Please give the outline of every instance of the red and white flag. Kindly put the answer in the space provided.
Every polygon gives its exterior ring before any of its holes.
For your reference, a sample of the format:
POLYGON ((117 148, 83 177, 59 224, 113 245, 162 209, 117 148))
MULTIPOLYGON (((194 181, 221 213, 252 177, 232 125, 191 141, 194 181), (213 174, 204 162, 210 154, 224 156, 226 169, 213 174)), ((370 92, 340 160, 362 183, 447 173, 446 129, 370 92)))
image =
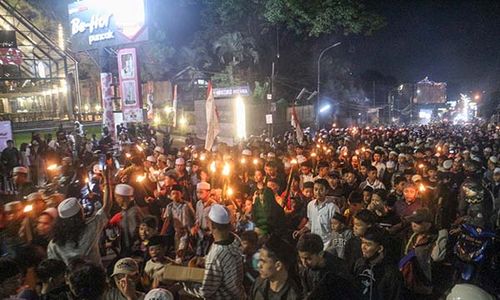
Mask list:
POLYGON ((207 128, 207 132, 205 142, 205 150, 210 151, 214 144, 216 138, 220 131, 219 124, 219 120, 215 103, 213 93, 212 87, 212 83, 209 81, 207 91, 206 112, 207 128))
POLYGON ((300 125, 299 119, 298 119, 295 107, 295 106, 296 105, 292 106, 291 124, 295 129, 295 130, 297 141, 300 145, 301 144, 303 143, 304 135, 300 125))

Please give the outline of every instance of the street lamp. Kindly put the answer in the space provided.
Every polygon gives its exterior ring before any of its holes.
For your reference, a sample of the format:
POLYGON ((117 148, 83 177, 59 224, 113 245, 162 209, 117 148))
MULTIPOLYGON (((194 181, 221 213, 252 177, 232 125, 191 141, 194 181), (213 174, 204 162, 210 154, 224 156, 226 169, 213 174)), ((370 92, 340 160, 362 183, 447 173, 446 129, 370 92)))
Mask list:
POLYGON ((325 53, 329 50, 338 46, 342 43, 340 42, 336 42, 338 43, 333 44, 326 48, 321 51, 317 61, 317 102, 315 108, 315 116, 316 120, 315 121, 317 129, 319 129, 319 117, 318 110, 320 98, 320 86, 321 64, 321 59, 324 54, 325 53))

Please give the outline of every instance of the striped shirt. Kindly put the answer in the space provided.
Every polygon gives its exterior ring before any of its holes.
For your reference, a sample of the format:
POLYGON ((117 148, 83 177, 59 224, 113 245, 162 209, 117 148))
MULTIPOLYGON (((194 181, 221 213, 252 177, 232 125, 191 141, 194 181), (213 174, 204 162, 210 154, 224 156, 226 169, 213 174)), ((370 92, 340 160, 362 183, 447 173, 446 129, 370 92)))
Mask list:
POLYGON ((193 287, 185 286, 186 292, 200 298, 209 299, 246 299, 245 292, 243 286, 243 278, 244 274, 243 267, 243 255, 240 249, 240 243, 239 239, 233 236, 230 240, 226 241, 214 242, 211 247, 209 252, 206 257, 204 278, 201 286, 193 287))

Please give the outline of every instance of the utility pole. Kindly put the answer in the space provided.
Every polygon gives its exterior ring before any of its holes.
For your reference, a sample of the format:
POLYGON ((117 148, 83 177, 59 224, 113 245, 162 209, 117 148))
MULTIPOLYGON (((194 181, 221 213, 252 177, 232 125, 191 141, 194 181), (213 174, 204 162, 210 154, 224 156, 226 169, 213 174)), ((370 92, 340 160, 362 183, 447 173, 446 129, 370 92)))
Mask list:
POLYGON ((319 129, 320 124, 319 123, 319 110, 320 94, 321 64, 321 59, 324 54, 324 53, 333 48, 339 46, 342 42, 338 42, 326 48, 321 51, 317 61, 317 99, 314 111, 315 111, 315 121, 316 129, 320 130, 319 129))

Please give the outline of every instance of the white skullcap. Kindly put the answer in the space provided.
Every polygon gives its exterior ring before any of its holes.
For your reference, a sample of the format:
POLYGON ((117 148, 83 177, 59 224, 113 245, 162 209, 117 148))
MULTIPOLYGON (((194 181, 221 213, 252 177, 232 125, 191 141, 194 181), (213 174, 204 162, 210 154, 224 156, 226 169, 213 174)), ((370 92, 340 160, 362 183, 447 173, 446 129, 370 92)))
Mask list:
POLYGON ((134 191, 133 187, 127 184, 117 184, 115 188, 115 194, 122 196, 133 196, 134 191))
POLYGON ((492 152, 492 148, 488 147, 487 147, 482 151, 487 152, 492 152))
POLYGON ((443 168, 447 170, 451 169, 452 165, 453 165, 453 161, 451 160, 447 160, 443 162, 443 168))
POLYGON ((406 158, 406 154, 402 153, 401 153, 397 156, 401 158, 406 158))
POLYGON ((81 212, 82 208, 77 198, 72 197, 64 200, 58 206, 58 213, 59 217, 64 219, 66 218, 70 218, 81 212))
POLYGON ((386 166, 386 167, 390 169, 394 169, 396 167, 396 163, 393 161, 387 161, 386 166))
POLYGON ((28 174, 28 169, 25 167, 20 166, 18 167, 13 168, 13 173, 17 173, 28 174))
POLYGON ((93 173, 98 174, 102 174, 102 168, 100 164, 95 164, 93 167, 93 173))
POLYGON ((229 224, 230 220, 229 214, 226 208, 223 206, 219 204, 215 204, 211 206, 208 217, 212 221, 219 224, 229 224))
POLYGON ((274 152, 269 152, 267 155, 268 158, 275 158, 276 156, 274 152))
POLYGON ((398 153, 394 151, 390 151, 389 155, 390 154, 391 155, 398 156, 398 153))
POLYGON ((185 165, 185 160, 182 158, 178 158, 175 160, 175 164, 178 165, 185 165))
POLYGON ((252 154, 251 150, 247 149, 245 149, 242 151, 242 155, 249 156, 253 155, 252 154))
POLYGON ((492 155, 489 159, 491 162, 495 164, 499 162, 498 161, 497 157, 493 156, 492 155))
POLYGON ((211 188, 210 184, 206 182, 199 182, 196 187, 198 191, 199 190, 210 190, 211 188))
POLYGON ((415 183, 422 180, 422 177, 421 176, 417 174, 418 175, 414 175, 411 177, 411 181, 415 183))
POLYGON ((163 147, 158 146, 157 145, 154 149, 155 152, 160 152, 158 153, 164 154, 164 150, 163 147))
POLYGON ((152 163, 156 163, 157 161, 157 159, 153 156, 147 156, 146 160, 152 163))
POLYGON ((306 157, 302 155, 298 155, 296 159, 298 160, 296 161, 300 164, 303 163, 307 161, 307 158, 306 157))
POLYGON ((161 288, 156 288, 151 290, 145 295, 144 300, 174 300, 174 297, 171 292, 165 289, 161 288))
POLYGON ((496 168, 495 168, 493 173, 495 174, 500 173, 500 168, 498 167, 496 168))

